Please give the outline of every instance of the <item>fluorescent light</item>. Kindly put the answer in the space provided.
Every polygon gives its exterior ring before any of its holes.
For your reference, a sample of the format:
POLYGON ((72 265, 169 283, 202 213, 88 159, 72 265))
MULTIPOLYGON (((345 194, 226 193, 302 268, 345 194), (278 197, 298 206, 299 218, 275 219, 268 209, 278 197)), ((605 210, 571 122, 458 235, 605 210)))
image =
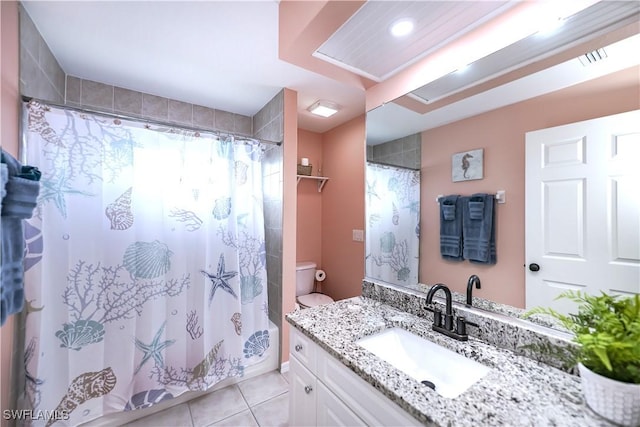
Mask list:
POLYGON ((389 30, 392 35, 396 37, 401 37, 405 36, 409 34, 413 31, 414 27, 414 22, 410 19, 404 18, 394 22, 390 27, 389 30))
POLYGON ((317 101, 308 108, 308 110, 310 113, 324 117, 329 117, 333 115, 339 111, 340 107, 336 104, 332 102, 323 100, 317 101))

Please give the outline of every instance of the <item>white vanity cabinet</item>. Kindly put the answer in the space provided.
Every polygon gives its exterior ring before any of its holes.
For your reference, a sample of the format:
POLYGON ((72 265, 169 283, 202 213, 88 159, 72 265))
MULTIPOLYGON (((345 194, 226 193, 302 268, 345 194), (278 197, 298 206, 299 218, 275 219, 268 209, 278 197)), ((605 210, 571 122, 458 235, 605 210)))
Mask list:
POLYGON ((290 344, 290 389, 289 426, 343 426, 390 425, 417 426, 421 424, 365 381, 297 330, 291 327, 290 344))

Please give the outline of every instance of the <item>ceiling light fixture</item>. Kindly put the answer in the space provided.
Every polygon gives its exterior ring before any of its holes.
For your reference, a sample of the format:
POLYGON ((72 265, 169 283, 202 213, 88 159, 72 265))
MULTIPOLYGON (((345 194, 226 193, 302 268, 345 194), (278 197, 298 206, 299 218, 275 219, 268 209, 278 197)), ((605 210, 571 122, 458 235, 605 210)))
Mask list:
POLYGON ((310 113, 327 118, 333 115, 339 111, 340 107, 338 104, 329 101, 323 100, 319 100, 314 103, 307 109, 310 113))
POLYGON ((389 28, 390 33, 395 37, 403 37, 413 32, 414 24, 413 20, 407 18, 403 18, 394 22, 389 28))

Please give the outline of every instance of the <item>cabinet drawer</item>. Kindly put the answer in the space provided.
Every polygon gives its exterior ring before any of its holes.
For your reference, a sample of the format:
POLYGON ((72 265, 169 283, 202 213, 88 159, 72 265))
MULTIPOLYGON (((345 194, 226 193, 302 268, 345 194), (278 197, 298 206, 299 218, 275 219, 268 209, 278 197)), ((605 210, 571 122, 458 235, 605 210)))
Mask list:
POLYGON ((316 374, 316 354, 318 347, 315 343, 299 331, 292 327, 290 330, 290 354, 295 356, 302 364, 314 374, 316 374))
POLYGON ((380 425, 389 426, 393 425, 412 426, 417 426, 421 425, 418 421, 372 386, 346 367, 339 361, 318 347, 317 354, 318 379, 323 383, 359 417, 368 425, 380 425))

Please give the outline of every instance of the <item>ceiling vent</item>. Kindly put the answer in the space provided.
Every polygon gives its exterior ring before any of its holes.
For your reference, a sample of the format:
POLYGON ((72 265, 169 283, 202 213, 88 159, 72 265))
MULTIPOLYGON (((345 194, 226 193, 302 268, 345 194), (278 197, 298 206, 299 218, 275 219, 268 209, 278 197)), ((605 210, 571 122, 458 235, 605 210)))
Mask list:
POLYGON ((579 57, 579 59, 583 66, 588 66, 594 63, 604 60, 608 56, 603 48, 601 48, 585 54, 579 57))

